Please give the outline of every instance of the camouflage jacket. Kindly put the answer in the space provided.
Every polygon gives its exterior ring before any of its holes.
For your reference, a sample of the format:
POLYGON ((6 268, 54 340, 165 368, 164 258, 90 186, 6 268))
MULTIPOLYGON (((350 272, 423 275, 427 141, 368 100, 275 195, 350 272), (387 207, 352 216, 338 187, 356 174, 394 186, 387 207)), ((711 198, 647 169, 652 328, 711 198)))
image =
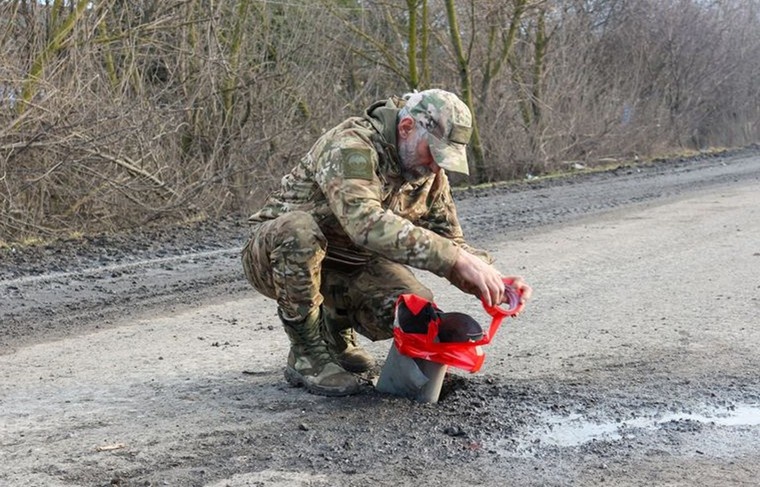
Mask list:
POLYGON ((400 173, 400 164, 396 149, 397 114, 403 101, 395 98, 371 106, 362 117, 349 118, 320 137, 295 168, 282 179, 281 187, 269 197, 264 207, 249 218, 252 223, 270 220, 290 211, 304 211, 312 215, 327 239, 328 244, 325 264, 336 263, 345 266, 361 265, 376 255, 447 277, 462 247, 490 263, 492 259, 486 252, 469 247, 465 242, 457 216, 448 179, 444 170, 414 183, 406 182, 400 173))

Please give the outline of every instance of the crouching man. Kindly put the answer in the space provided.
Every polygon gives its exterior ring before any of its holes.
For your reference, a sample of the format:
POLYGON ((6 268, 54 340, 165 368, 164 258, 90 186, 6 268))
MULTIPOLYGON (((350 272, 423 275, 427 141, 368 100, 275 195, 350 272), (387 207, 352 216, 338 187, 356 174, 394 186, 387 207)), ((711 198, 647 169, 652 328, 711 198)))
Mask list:
MULTIPOLYGON (((432 301, 432 292, 415 278, 409 267, 426 270, 445 278, 462 291, 481 297, 488 306, 502 303, 505 298, 503 278, 486 252, 467 246, 460 226, 446 171, 468 174, 466 147, 472 132, 471 110, 453 93, 434 89, 377 102, 368 108, 363 115, 349 118, 321 136, 260 209, 250 217, 253 232, 241 255, 246 276, 256 290, 277 302, 279 316, 291 344, 285 372, 287 381, 317 394, 338 396, 356 393, 360 389, 356 374, 372 368, 375 359, 357 343, 357 332, 372 340, 391 339, 395 302, 401 293, 412 293, 432 301)), ((518 277, 514 285, 522 290, 524 299, 530 298, 530 288, 518 277)))

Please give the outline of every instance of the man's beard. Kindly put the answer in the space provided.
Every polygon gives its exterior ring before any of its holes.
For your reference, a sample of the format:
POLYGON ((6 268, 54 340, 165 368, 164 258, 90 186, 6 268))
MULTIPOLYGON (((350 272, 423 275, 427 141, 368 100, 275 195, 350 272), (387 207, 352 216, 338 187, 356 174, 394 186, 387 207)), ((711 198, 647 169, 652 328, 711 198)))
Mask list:
POLYGON ((411 183, 418 182, 425 179, 434 173, 431 168, 420 163, 417 153, 417 148, 420 142, 425 135, 424 130, 417 130, 412 138, 408 138, 401 141, 398 148, 399 157, 401 165, 401 175, 406 181, 411 183))

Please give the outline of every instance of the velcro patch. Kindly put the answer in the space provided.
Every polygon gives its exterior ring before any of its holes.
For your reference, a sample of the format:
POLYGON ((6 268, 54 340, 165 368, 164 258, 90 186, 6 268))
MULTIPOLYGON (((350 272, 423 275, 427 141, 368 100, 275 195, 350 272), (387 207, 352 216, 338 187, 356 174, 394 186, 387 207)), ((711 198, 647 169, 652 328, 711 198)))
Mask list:
POLYGON ((341 149, 341 156, 343 160, 344 176, 347 179, 353 179, 374 180, 374 168, 371 159, 371 151, 367 149, 350 148, 352 149, 341 149))

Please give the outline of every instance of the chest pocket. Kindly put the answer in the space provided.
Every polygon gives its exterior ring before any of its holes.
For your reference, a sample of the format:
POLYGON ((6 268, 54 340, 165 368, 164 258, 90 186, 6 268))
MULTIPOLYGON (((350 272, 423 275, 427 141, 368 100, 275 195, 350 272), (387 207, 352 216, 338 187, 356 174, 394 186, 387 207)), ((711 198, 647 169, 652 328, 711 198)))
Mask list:
POLYGON ((405 218, 415 223, 430 211, 427 202, 430 187, 429 183, 424 184, 416 187, 408 183, 404 183, 400 188, 395 189, 390 185, 386 184, 384 187, 384 207, 397 215, 405 218))

